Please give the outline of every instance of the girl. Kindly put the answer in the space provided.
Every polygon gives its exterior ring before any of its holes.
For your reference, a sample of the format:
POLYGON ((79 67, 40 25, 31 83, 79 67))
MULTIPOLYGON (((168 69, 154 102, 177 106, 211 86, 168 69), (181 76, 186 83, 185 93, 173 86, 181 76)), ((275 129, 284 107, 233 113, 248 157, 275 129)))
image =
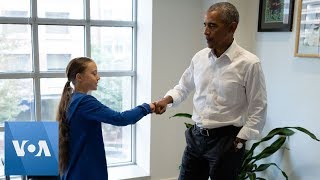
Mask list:
POLYGON ((97 85, 100 78, 97 71, 97 67, 95 63, 92 59, 85 57, 80 57, 71 60, 66 69, 66 74, 68 79, 63 90, 57 113, 57 120, 59 123, 59 172, 62 180, 89 180, 93 179, 108 180, 107 166, 102 135, 101 122, 119 126, 124 126, 135 123, 145 116, 154 111, 155 107, 152 103, 148 104, 145 103, 127 111, 121 112, 117 112, 102 104, 95 98, 87 93, 92 90, 97 90, 97 85), (74 89, 70 86, 70 82, 74 85, 74 89))

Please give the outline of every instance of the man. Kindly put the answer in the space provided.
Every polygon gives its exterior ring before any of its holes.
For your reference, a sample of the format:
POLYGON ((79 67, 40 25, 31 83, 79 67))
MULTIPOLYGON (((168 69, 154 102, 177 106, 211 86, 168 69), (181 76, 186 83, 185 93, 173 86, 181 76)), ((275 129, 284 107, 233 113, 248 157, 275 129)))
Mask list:
POLYGON ((196 122, 194 126, 185 131, 187 145, 183 155, 179 178, 179 180, 208 180, 208 176, 213 180, 231 180, 236 179, 243 160, 243 156, 245 152, 245 143, 247 140, 254 139, 260 134, 265 122, 267 104, 267 100, 264 77, 259 59, 255 55, 240 47, 234 39, 234 34, 239 21, 239 14, 236 8, 231 4, 227 2, 221 2, 213 5, 208 9, 204 19, 204 34, 207 41, 208 47, 196 53, 192 60, 190 65, 183 74, 178 84, 172 89, 168 91, 164 98, 156 102, 156 113, 161 114, 165 112, 168 104, 175 106, 185 100, 190 93, 194 90, 193 105, 193 114, 192 119, 196 122))

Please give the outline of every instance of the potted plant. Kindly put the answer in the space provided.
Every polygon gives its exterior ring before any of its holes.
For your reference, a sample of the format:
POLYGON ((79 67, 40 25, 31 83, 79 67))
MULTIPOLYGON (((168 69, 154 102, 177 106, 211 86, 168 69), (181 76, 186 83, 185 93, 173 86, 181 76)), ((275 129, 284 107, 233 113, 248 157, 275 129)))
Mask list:
MULTIPOLYGON (((289 178, 284 171, 275 163, 264 163, 260 164, 259 161, 266 158, 270 156, 282 148, 287 138, 291 136, 296 132, 291 129, 294 129, 300 131, 306 134, 313 139, 317 141, 320 141, 315 135, 306 129, 301 127, 282 127, 278 128, 273 128, 267 135, 260 140, 254 143, 253 144, 250 149, 246 150, 243 163, 238 177, 239 180, 243 180, 248 179, 253 180, 258 179, 263 180, 265 178, 257 177, 257 173, 264 171, 271 166, 275 166, 281 171, 283 176, 287 179, 289 178), (267 146, 262 151, 257 152, 257 147, 260 147, 261 143, 268 141, 272 141, 271 145, 267 146), (276 141, 272 138, 277 136, 276 141)), ((177 113, 169 118, 176 117, 180 117, 191 118, 193 115, 186 113, 177 113)), ((193 125, 189 123, 185 123, 186 127, 189 128, 193 126, 193 125)))

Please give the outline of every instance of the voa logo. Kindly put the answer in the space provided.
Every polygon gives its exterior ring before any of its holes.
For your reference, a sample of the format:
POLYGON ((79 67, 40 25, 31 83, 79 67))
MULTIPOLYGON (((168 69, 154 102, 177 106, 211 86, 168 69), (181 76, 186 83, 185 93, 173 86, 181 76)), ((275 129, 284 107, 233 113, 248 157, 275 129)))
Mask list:
POLYGON ((22 175, 45 176, 56 176, 60 173, 58 171, 59 151, 58 146, 59 148, 58 122, 5 122, 5 156, 4 160, 5 168, 5 175, 22 175))
POLYGON ((42 154, 47 157, 51 157, 51 153, 50 152, 47 144, 45 140, 39 140, 37 144, 28 143, 29 140, 23 140, 20 142, 17 140, 12 140, 12 143, 14 147, 16 154, 20 157, 24 157, 25 155, 25 150, 26 150, 30 153, 34 153, 36 152, 35 156, 38 157, 42 156, 42 154))

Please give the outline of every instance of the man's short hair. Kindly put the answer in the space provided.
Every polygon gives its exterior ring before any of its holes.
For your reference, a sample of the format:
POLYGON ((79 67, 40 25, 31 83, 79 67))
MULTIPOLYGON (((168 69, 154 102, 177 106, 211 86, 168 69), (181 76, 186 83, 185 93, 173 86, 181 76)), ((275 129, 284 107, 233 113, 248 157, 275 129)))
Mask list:
POLYGON ((220 3, 216 3, 209 7, 210 8, 206 11, 208 12, 215 11, 219 11, 221 14, 222 20, 228 24, 232 23, 233 22, 239 23, 239 13, 235 6, 232 4, 228 2, 218 2, 220 3))

